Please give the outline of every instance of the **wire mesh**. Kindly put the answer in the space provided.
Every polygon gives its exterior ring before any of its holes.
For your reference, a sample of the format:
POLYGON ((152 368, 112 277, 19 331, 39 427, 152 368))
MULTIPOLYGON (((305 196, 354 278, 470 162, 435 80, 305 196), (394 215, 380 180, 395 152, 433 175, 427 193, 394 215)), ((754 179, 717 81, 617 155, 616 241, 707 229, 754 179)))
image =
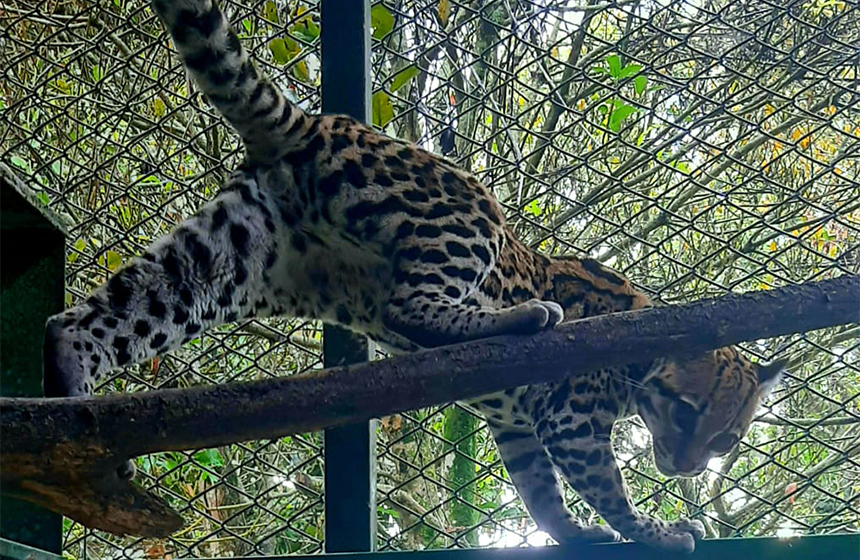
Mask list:
MULTIPOLYGON (((376 46, 374 108, 392 106, 391 112, 377 111, 378 123, 391 133, 445 154, 479 175, 505 205, 518 235, 546 254, 585 253, 621 270, 660 301, 668 303, 812 280, 858 270, 858 77, 858 11, 856 3, 646 2, 510 1, 490 2, 438 1, 385 3, 393 21, 376 46)), ((665 481, 651 465, 648 434, 633 420, 617 427, 616 448, 640 508, 667 520, 690 514, 703 519, 711 536, 789 535, 858 529, 858 331, 856 326, 746 345, 752 356, 788 359, 791 374, 756 421, 744 445, 697 480, 665 481)), ((486 433, 468 412, 448 407, 383 423, 390 442, 381 456, 380 503, 389 508, 384 548, 541 544, 549 540, 525 516, 486 433)), ((571 506, 581 518, 593 521, 594 513, 571 495, 571 506)))
MULTIPOLYGON (((378 128, 448 156, 492 186, 519 237, 546 254, 586 253, 624 272, 658 301, 669 303, 831 277, 860 269, 860 128, 858 68, 860 61, 860 9, 856 3, 825 0, 782 2, 670 0, 388 0, 373 3, 373 121, 378 128)), ((5 0, 1 6, 3 70, 0 152, 36 190, 44 203, 68 215, 75 225, 68 243, 67 304, 74 304, 124 262, 208 200, 240 156, 236 139, 190 85, 157 21, 142 0, 40 2, 5 0)), ((860 530, 860 369, 857 325, 745 345, 755 358, 788 358, 790 376, 772 395, 741 447, 696 480, 667 481, 653 469, 646 431, 636 420, 619 424, 614 444, 640 508, 668 520, 687 514, 705 520, 710 536, 792 535, 860 530)), ((121 558, 255 555, 321 551, 324 496, 320 434, 309 434, 186 453, 160 454, 138 460, 139 478, 185 514, 189 528, 165 540, 118 539, 66 521, 66 553, 71 557, 121 558)), ((380 550, 542 544, 550 538, 536 529, 517 498, 482 421, 460 406, 451 405, 382 419, 377 463, 380 550)), ((281 319, 227 325, 151 362, 127 369, 106 383, 102 391, 128 391, 294 374, 321 367, 320 326, 281 319)), ((316 2, 271 0, 247 3, 221 2, 254 57, 291 97, 313 112, 319 106, 319 21, 316 2)), ((571 507, 581 519, 595 521, 595 514, 571 493, 571 507)))
MULTIPOLYGON (((71 217, 75 225, 68 242, 66 304, 76 304, 115 270, 213 196, 226 173, 238 164, 241 156, 236 138, 193 88, 146 2, 12 3, 2 4, 3 49, 2 154, 40 193, 42 201, 71 217)), ((146 487, 154 488, 187 518, 188 528, 166 540, 120 539, 65 521, 65 551, 73 557, 113 558, 266 555, 321 551, 323 500, 321 487, 311 482, 322 474, 321 435, 309 434, 184 453, 166 453, 138 459, 138 478, 146 487)), ((102 392, 177 387, 293 374, 321 367, 321 326, 286 319, 233 324, 210 332, 169 354, 124 371, 103 384, 102 392)), ((318 107, 318 25, 307 5, 261 3, 225 5, 246 46, 291 96, 311 111, 318 107), (281 39, 273 48, 269 37, 281 39)))

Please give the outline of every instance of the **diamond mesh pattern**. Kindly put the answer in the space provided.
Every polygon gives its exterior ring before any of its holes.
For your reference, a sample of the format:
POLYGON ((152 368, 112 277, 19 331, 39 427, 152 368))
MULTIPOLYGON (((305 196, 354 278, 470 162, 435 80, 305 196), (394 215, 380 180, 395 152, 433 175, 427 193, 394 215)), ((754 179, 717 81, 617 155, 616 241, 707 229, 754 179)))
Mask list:
MULTIPOLYGON (((2 155, 40 192, 44 202, 71 217, 75 225, 68 243, 67 305, 78 302, 128 258, 135 255, 214 195, 222 179, 241 157, 235 136, 190 86, 178 58, 168 50, 162 27, 144 2, 59 3, 15 2, 2 6, 4 63, 2 155)), ((138 460, 138 479, 168 499, 188 519, 187 529, 165 541, 115 538, 66 521, 66 552, 75 557, 111 558, 266 555, 321 551, 323 501, 321 485, 309 483, 322 475, 321 434, 311 434, 186 453, 163 453, 138 460)), ((321 326, 282 319, 230 325, 201 336, 178 351, 121 372, 102 386, 104 392, 180 387, 298 373, 321 367, 321 326)), ((318 107, 318 42, 313 39, 315 6, 261 2, 226 4, 226 9, 248 48, 294 99, 313 111, 318 107), (284 48, 274 51, 269 41, 282 38, 284 48)))
MULTIPOLYGON (((389 0, 373 3, 374 123, 385 131, 446 155, 480 176, 502 201, 519 236, 546 254, 585 252, 623 271, 661 301, 669 303, 831 277, 860 269, 860 121, 857 79, 860 8, 852 2, 759 3, 748 0, 621 2, 593 0, 389 0)), ((3 83, 0 89, 0 155, 38 190, 44 203, 69 216, 75 225, 68 246, 67 304, 75 304, 119 266, 210 198, 240 156, 235 137, 190 84, 144 0, 42 2, 11 0, 0 7, 3 83)), ((860 375, 857 325, 746 345, 754 357, 787 357, 791 376, 775 392, 740 449, 695 481, 666 481, 654 471, 645 430, 634 420, 618 427, 616 445, 640 508, 667 519, 690 514, 704 520, 712 537, 858 531, 860 523, 860 375)), ((182 533, 161 541, 116 538, 66 522, 66 552, 70 557, 140 558, 308 553, 322 550, 323 497, 321 435, 310 434, 186 453, 165 453, 138 460, 139 480, 166 496, 190 522, 182 533)), ((383 418, 379 440, 379 545, 385 550, 546 543, 519 503, 482 421, 457 405, 383 418)), ((282 319, 224 326, 159 359, 128 369, 106 383, 102 391, 128 391, 294 374, 321 367, 320 326, 282 319)), ((311 111, 319 106, 318 22, 316 1, 221 2, 254 56, 291 96, 311 111)), ((594 514, 571 494, 571 506, 581 518, 594 521, 594 514)))
MULTIPOLYGON (((427 0, 384 3, 394 21, 377 18, 386 33, 375 44, 375 115, 386 131, 447 155, 482 178, 506 206, 517 233, 534 247, 551 254, 585 253, 623 271, 660 301, 669 303, 813 280, 858 271, 860 116, 857 111, 857 4, 765 4, 742 1, 619 3, 537 0, 468 2, 427 0)), ((653 468, 646 430, 634 420, 619 427, 616 445, 640 508, 666 519, 693 515, 705 520, 710 536, 783 535, 858 530, 858 443, 859 391, 857 325, 746 345, 753 357, 789 359, 790 377, 774 394, 739 451, 695 481, 666 481, 653 468)), ((380 456, 381 549, 547 543, 525 514, 480 421, 450 406, 386 419, 382 431, 387 444, 380 456)), ((595 515, 571 493, 571 507, 585 520, 595 515)))

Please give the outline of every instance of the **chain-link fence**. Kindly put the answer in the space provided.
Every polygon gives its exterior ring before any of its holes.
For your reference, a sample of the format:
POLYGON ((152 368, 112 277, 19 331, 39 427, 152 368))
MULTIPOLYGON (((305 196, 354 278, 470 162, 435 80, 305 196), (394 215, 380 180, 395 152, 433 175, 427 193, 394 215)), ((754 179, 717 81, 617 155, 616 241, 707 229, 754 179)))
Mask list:
MULTIPOLYGON (((858 272, 860 245, 860 50, 860 9, 856 3, 828 0, 771 3, 746 0, 387 0, 372 7, 375 126, 448 156, 483 179, 508 209, 510 222, 522 239, 546 254, 585 252, 626 273, 661 302, 671 303, 858 272)), ((114 270, 208 199, 240 157, 235 139, 191 85, 144 0, 0 0, 3 82, 0 100, 0 154, 37 190, 42 201, 75 223, 68 245, 68 304, 76 303, 114 270)), ((790 535, 860 530, 860 381, 858 325, 745 345, 755 358, 787 357, 791 375, 775 392, 739 448, 696 480, 665 481, 650 463, 648 434, 636 420, 617 426, 616 446, 640 508, 665 519, 691 514, 706 522, 710 536, 790 535)), ((71 558, 226 556, 319 552, 323 538, 321 434, 309 434, 186 453, 163 453, 138 460, 139 479, 184 512, 188 528, 163 541, 114 538, 66 521, 66 552, 71 558)), ((385 418, 380 423, 378 464, 379 536, 381 550, 547 543, 525 513, 480 419, 453 405, 385 418)), ((321 367, 321 329, 315 324, 270 319, 230 325, 195 339, 180 350, 127 370, 104 385, 103 391, 128 391, 294 374, 321 367)), ((254 57, 294 99, 313 112, 319 106, 319 19, 316 1, 221 2, 254 57)), ((571 494, 571 507, 585 520, 594 520, 594 513, 571 494)))

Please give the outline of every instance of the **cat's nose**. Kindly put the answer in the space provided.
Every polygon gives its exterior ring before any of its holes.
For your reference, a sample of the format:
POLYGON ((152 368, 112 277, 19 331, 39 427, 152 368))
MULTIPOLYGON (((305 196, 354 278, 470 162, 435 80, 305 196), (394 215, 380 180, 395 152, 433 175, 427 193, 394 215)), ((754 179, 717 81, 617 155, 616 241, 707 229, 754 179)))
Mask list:
POLYGON ((679 475, 683 477, 695 477, 702 473, 708 464, 686 457, 678 460, 674 465, 679 475))

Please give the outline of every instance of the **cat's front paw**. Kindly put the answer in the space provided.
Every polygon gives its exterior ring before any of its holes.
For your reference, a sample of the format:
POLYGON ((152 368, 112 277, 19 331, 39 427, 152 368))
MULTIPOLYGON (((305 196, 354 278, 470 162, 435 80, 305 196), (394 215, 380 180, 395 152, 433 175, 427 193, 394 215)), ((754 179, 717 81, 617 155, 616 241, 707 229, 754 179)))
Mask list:
POLYGON ((547 532, 561 545, 574 547, 586 544, 598 543, 617 542, 621 540, 621 534, 607 525, 583 525, 569 516, 564 522, 542 527, 547 532))
POLYGON ((605 525, 590 525, 582 527, 581 532, 574 542, 596 543, 617 542, 621 540, 621 534, 610 527, 605 525))
POLYGON ((664 525, 656 520, 652 523, 663 525, 655 527, 653 531, 648 531, 634 539, 650 546, 668 551, 686 553, 692 553, 695 548, 695 542, 705 537, 705 530, 701 521, 681 519, 664 525))
POLYGON ((532 299, 522 305, 528 306, 539 318, 536 322, 537 329, 551 328, 562 321, 564 317, 564 310, 560 305, 554 302, 536 299, 532 299))
POLYGON ((670 523, 670 526, 675 530, 688 533, 693 536, 694 540, 697 541, 702 540, 705 536, 705 528, 702 522, 697 520, 681 519, 670 523))

